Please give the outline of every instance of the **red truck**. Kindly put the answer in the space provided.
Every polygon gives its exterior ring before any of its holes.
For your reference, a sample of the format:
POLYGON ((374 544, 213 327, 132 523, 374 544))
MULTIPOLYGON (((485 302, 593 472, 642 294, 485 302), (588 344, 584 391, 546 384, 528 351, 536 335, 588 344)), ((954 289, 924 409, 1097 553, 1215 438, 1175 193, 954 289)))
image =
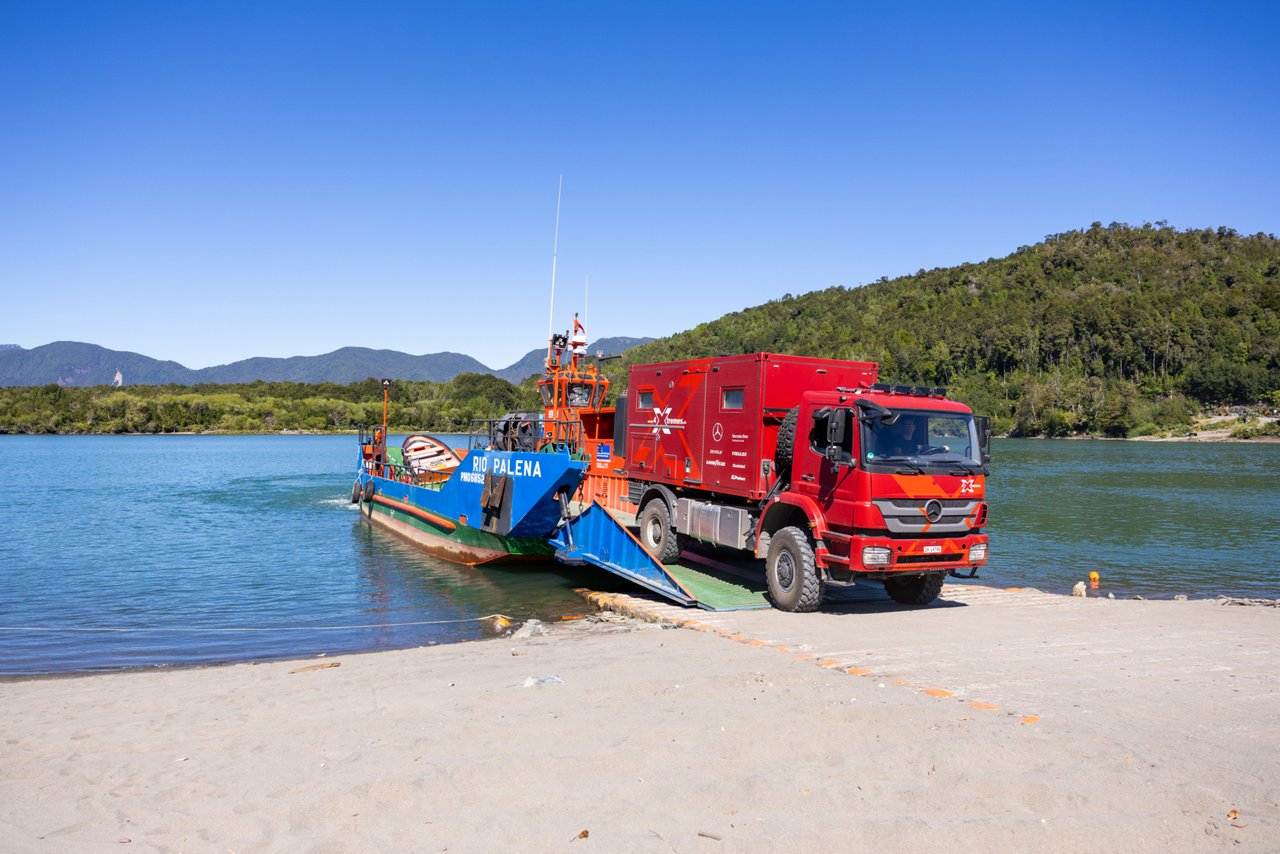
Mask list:
POLYGON ((767 586, 775 606, 788 611, 816 610, 828 586, 849 586, 859 579, 879 579, 896 602, 924 605, 936 599, 949 572, 967 568, 971 576, 987 559, 985 481, 990 459, 989 419, 975 417, 966 405, 947 399, 945 389, 881 385, 876 364, 759 353, 631 366, 623 422, 628 500, 636 507, 641 543, 659 560, 670 564, 690 539, 745 551, 766 559, 767 586))

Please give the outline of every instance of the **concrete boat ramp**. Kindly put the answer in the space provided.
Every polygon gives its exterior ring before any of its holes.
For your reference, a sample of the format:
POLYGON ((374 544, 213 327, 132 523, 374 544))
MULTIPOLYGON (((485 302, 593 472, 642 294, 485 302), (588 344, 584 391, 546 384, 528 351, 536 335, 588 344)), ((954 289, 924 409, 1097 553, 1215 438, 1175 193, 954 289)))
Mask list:
POLYGON ((1231 780, 1231 792, 1252 791, 1252 831, 1232 826, 1251 822, 1220 817, 1223 838, 1241 833, 1256 845, 1262 827, 1280 830, 1280 676, 1280 607, 1230 605, 1222 600, 1187 601, 1079 598, 1026 589, 1000 589, 973 583, 950 583, 935 604, 920 608, 903 607, 873 589, 861 590, 810 615, 758 610, 707 613, 677 606, 648 595, 584 593, 597 607, 722 637, 722 641, 754 647, 759 656, 785 656, 797 666, 825 668, 837 678, 871 680, 878 690, 911 692, 937 708, 940 719, 984 717, 1013 726, 1053 730, 1078 741, 1082 753, 1121 763, 1200 765, 1212 778, 1228 757, 1251 756, 1247 778, 1231 780))

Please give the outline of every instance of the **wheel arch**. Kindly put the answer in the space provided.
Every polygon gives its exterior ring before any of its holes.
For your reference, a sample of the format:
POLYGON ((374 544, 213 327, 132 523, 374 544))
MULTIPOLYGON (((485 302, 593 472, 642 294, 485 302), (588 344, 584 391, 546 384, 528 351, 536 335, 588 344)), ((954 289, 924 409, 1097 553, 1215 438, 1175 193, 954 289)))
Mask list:
POLYGON ((644 485, 640 495, 640 499, 637 505, 637 515, 655 496, 663 499, 667 506, 670 517, 674 522, 676 511, 676 497, 672 490, 662 484, 653 483, 644 485))
POLYGON ((767 507, 763 513, 757 526, 755 555, 762 558, 767 555, 770 542, 774 533, 784 527, 793 526, 807 532, 811 539, 818 539, 825 528, 825 516, 815 502, 805 496, 785 493, 767 507))

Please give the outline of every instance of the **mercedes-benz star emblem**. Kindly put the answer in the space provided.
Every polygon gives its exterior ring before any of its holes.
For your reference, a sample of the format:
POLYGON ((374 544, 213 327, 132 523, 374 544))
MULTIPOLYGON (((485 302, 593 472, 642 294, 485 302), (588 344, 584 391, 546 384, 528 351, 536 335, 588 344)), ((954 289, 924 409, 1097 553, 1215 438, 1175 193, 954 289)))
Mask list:
POLYGON ((713 427, 712 436, 714 441, 720 441, 723 437, 723 429, 721 423, 716 423, 713 427))
POLYGON ((937 523, 943 514, 943 507, 940 501, 936 499, 932 499, 927 502, 924 508, 926 517, 930 523, 937 523))

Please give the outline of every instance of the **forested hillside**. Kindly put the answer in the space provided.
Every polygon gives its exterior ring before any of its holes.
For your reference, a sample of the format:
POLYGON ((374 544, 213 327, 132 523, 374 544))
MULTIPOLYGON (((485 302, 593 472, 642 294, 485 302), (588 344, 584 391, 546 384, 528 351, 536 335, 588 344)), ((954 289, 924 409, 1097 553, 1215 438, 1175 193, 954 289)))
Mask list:
POLYGON ((1001 427, 1020 435, 1133 434, 1186 422, 1197 404, 1256 401, 1280 388, 1280 241, 1270 235, 1241 236, 1229 228, 1179 231, 1160 223, 1138 227, 1094 224, 1087 230, 1053 235, 1004 258, 931 270, 855 288, 837 287, 769 302, 628 351, 625 363, 758 351, 880 361, 882 377, 893 382, 947 386, 976 409, 996 416, 1001 427))
MULTIPOLYGON (((1138 227, 1094 224, 1087 230, 1058 234, 999 259, 934 270, 854 288, 837 287, 773 301, 632 349, 604 368, 621 390, 627 364, 758 350, 879 362, 885 381, 946 387, 978 411, 995 416, 998 429, 1018 435, 1146 435, 1187 424, 1202 405, 1264 401, 1280 406, 1280 241, 1270 235, 1242 236, 1230 229, 1177 231, 1160 223, 1138 227)), ((114 432, 331 430, 379 421, 382 389, 373 380, 346 385, 254 382, 240 385, 62 388, 55 385, 0 389, 0 432, 114 432)), ((468 420, 536 406, 536 390, 528 378, 519 387, 495 376, 467 372, 448 382, 397 382, 389 420, 400 428, 436 430, 465 429, 468 420)))

